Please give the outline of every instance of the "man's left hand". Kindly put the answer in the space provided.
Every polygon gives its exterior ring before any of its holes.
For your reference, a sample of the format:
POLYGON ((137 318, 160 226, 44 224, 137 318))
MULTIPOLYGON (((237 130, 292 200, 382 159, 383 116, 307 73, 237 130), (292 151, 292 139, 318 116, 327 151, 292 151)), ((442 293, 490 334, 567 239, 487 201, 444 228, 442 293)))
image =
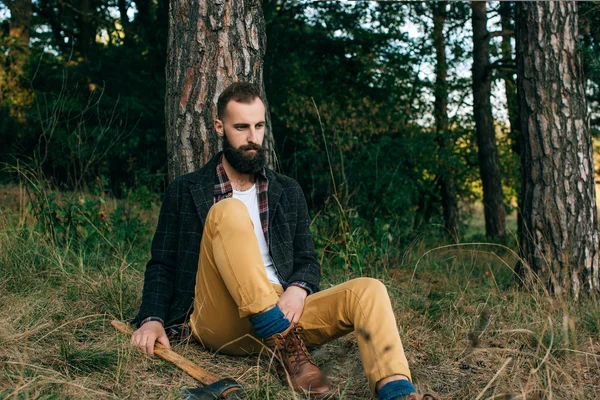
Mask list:
POLYGON ((297 324, 303 312, 305 299, 307 295, 307 291, 297 286, 289 286, 281 296, 277 304, 283 313, 286 319, 288 319, 292 325, 297 324))

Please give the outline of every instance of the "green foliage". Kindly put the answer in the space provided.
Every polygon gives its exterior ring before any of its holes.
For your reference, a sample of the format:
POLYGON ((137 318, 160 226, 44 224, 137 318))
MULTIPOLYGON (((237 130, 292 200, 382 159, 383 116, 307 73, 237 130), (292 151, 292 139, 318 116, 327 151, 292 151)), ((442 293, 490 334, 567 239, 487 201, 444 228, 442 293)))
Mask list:
POLYGON ((368 230, 376 218, 393 218, 392 225, 401 226, 402 234, 439 214, 440 201, 436 186, 437 147, 431 131, 413 122, 427 115, 427 107, 422 96, 424 82, 420 81, 418 65, 428 50, 425 40, 417 51, 410 47, 415 42, 399 29, 411 8, 403 4, 347 4, 327 2, 310 7, 306 5, 303 12, 291 12, 291 6, 282 5, 274 11, 268 1, 265 10, 269 35, 279 39, 267 50, 265 74, 274 132, 282 170, 299 181, 306 191, 311 207, 318 209, 334 195, 343 208, 352 208, 360 217, 368 230), (304 43, 302 50, 295 43, 304 43))
POLYGON ((597 305, 596 307, 590 307, 584 311, 581 321, 586 330, 590 332, 593 335, 597 337, 600 333, 600 309, 597 305))
POLYGON ((585 75, 588 80, 588 96, 589 106, 591 113, 591 124, 592 132, 597 138, 600 134, 600 33, 597 27, 600 20, 600 5, 596 2, 579 2, 578 9, 580 20, 579 22, 581 41, 579 49, 582 57, 582 65, 585 75))
MULTIPOLYGON (((441 226, 440 164, 451 168, 460 199, 467 205, 482 197, 469 101, 472 81, 466 72, 471 58, 468 3, 450 2, 444 35, 447 43, 450 107, 450 131, 442 133, 450 145, 443 152, 438 148, 431 118, 435 85, 431 70, 436 61, 431 39, 431 3, 411 2, 314 2, 267 0, 262 4, 267 26, 268 47, 264 62, 264 77, 281 171, 297 179, 305 190, 311 209, 316 211, 337 200, 344 209, 352 210, 369 235, 379 235, 378 220, 387 220, 402 238, 412 229, 418 233, 429 226, 441 226)), ((38 167, 60 189, 103 192, 151 206, 164 190, 167 165, 164 110, 168 1, 86 2, 76 6, 60 0, 34 2, 29 58, 18 78, 19 88, 6 88, 14 41, 8 37, 8 20, 1 21, 0 52, 0 162, 38 167), (89 13, 78 8, 89 5, 89 13)), ((583 1, 579 3, 584 71, 588 77, 593 129, 598 130, 600 95, 599 39, 597 34, 598 4, 583 1)), ((74 234, 98 236, 79 220, 84 216, 103 229, 104 222, 97 219, 101 204, 87 203, 78 206, 78 199, 48 199, 40 217, 47 227, 56 222, 56 234, 69 237, 74 234)), ((498 142, 507 210, 512 210, 520 182, 515 145, 507 135, 501 135, 498 142)), ((492 57, 499 58, 499 37, 492 41, 492 57)), ((114 217, 135 224, 124 210, 114 217)), ((495 2, 491 7, 490 17, 498 10, 495 2)))
POLYGON ((69 245, 73 242, 87 250, 97 248, 105 248, 113 245, 106 238, 112 238, 117 246, 130 248, 139 244, 147 235, 142 234, 146 227, 140 218, 139 211, 132 208, 129 203, 120 203, 112 210, 107 209, 106 202, 103 197, 99 196, 90 197, 78 192, 66 193, 33 186, 31 201, 32 209, 37 221, 36 229, 58 246, 69 245))
MULTIPOLYGON (((14 163, 15 158, 42 168, 47 175, 52 175, 57 183, 69 188, 82 189, 100 176, 105 177, 107 188, 122 197, 122 188, 136 188, 139 184, 139 172, 154 176, 152 189, 163 189, 166 164, 166 142, 164 138, 164 62, 166 51, 166 1, 138 6, 136 17, 131 23, 119 22, 110 14, 108 3, 93 3, 97 8, 91 21, 85 20, 85 14, 65 2, 35 2, 30 56, 24 86, 30 89, 33 100, 17 108, 3 96, 0 106, 0 132, 0 140, 4 144, 0 150, 0 162, 14 163), (106 36, 106 40, 96 41, 96 35, 106 36)), ((0 43, 0 54, 6 54, 8 43, 0 43)), ((0 69, 0 77, 5 76, 0 69)))
POLYGON ((107 351, 96 348, 79 348, 74 343, 68 342, 62 342, 60 345, 59 358, 56 362, 70 372, 76 374, 89 374, 98 371, 106 372, 113 368, 116 363, 118 356, 116 351, 107 351))

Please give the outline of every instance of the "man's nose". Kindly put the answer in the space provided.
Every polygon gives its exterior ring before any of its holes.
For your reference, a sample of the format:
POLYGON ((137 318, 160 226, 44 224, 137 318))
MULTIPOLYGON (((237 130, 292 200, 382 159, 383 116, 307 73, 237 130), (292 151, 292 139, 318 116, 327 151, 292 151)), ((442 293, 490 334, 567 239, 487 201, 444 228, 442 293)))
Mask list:
POLYGON ((249 131, 247 139, 248 142, 257 143, 258 139, 258 134, 256 128, 251 126, 249 129, 249 131))

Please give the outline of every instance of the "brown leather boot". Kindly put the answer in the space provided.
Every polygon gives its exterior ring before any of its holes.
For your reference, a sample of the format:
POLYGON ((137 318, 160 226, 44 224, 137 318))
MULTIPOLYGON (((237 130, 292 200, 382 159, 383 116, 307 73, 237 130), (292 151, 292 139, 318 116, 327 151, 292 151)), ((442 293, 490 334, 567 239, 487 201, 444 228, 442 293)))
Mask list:
POLYGON ((308 395, 312 398, 321 398, 327 396, 331 391, 331 387, 325 380, 323 375, 316 365, 306 348, 299 334, 303 328, 299 326, 290 326, 287 330, 279 334, 274 335, 269 338, 265 339, 266 345, 273 350, 276 356, 277 372, 283 382, 288 382, 287 375, 294 390, 308 395))

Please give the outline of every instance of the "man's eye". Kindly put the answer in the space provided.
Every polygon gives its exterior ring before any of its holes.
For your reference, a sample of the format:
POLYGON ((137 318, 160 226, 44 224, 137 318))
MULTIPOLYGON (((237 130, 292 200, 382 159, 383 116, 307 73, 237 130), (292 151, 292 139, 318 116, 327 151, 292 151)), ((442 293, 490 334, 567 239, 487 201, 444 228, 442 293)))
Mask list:
POLYGON ((261 129, 265 127, 265 125, 263 124, 259 124, 255 127, 258 129, 261 129))
POLYGON ((243 126, 236 126, 236 129, 239 131, 241 131, 245 129, 245 127, 243 126))

